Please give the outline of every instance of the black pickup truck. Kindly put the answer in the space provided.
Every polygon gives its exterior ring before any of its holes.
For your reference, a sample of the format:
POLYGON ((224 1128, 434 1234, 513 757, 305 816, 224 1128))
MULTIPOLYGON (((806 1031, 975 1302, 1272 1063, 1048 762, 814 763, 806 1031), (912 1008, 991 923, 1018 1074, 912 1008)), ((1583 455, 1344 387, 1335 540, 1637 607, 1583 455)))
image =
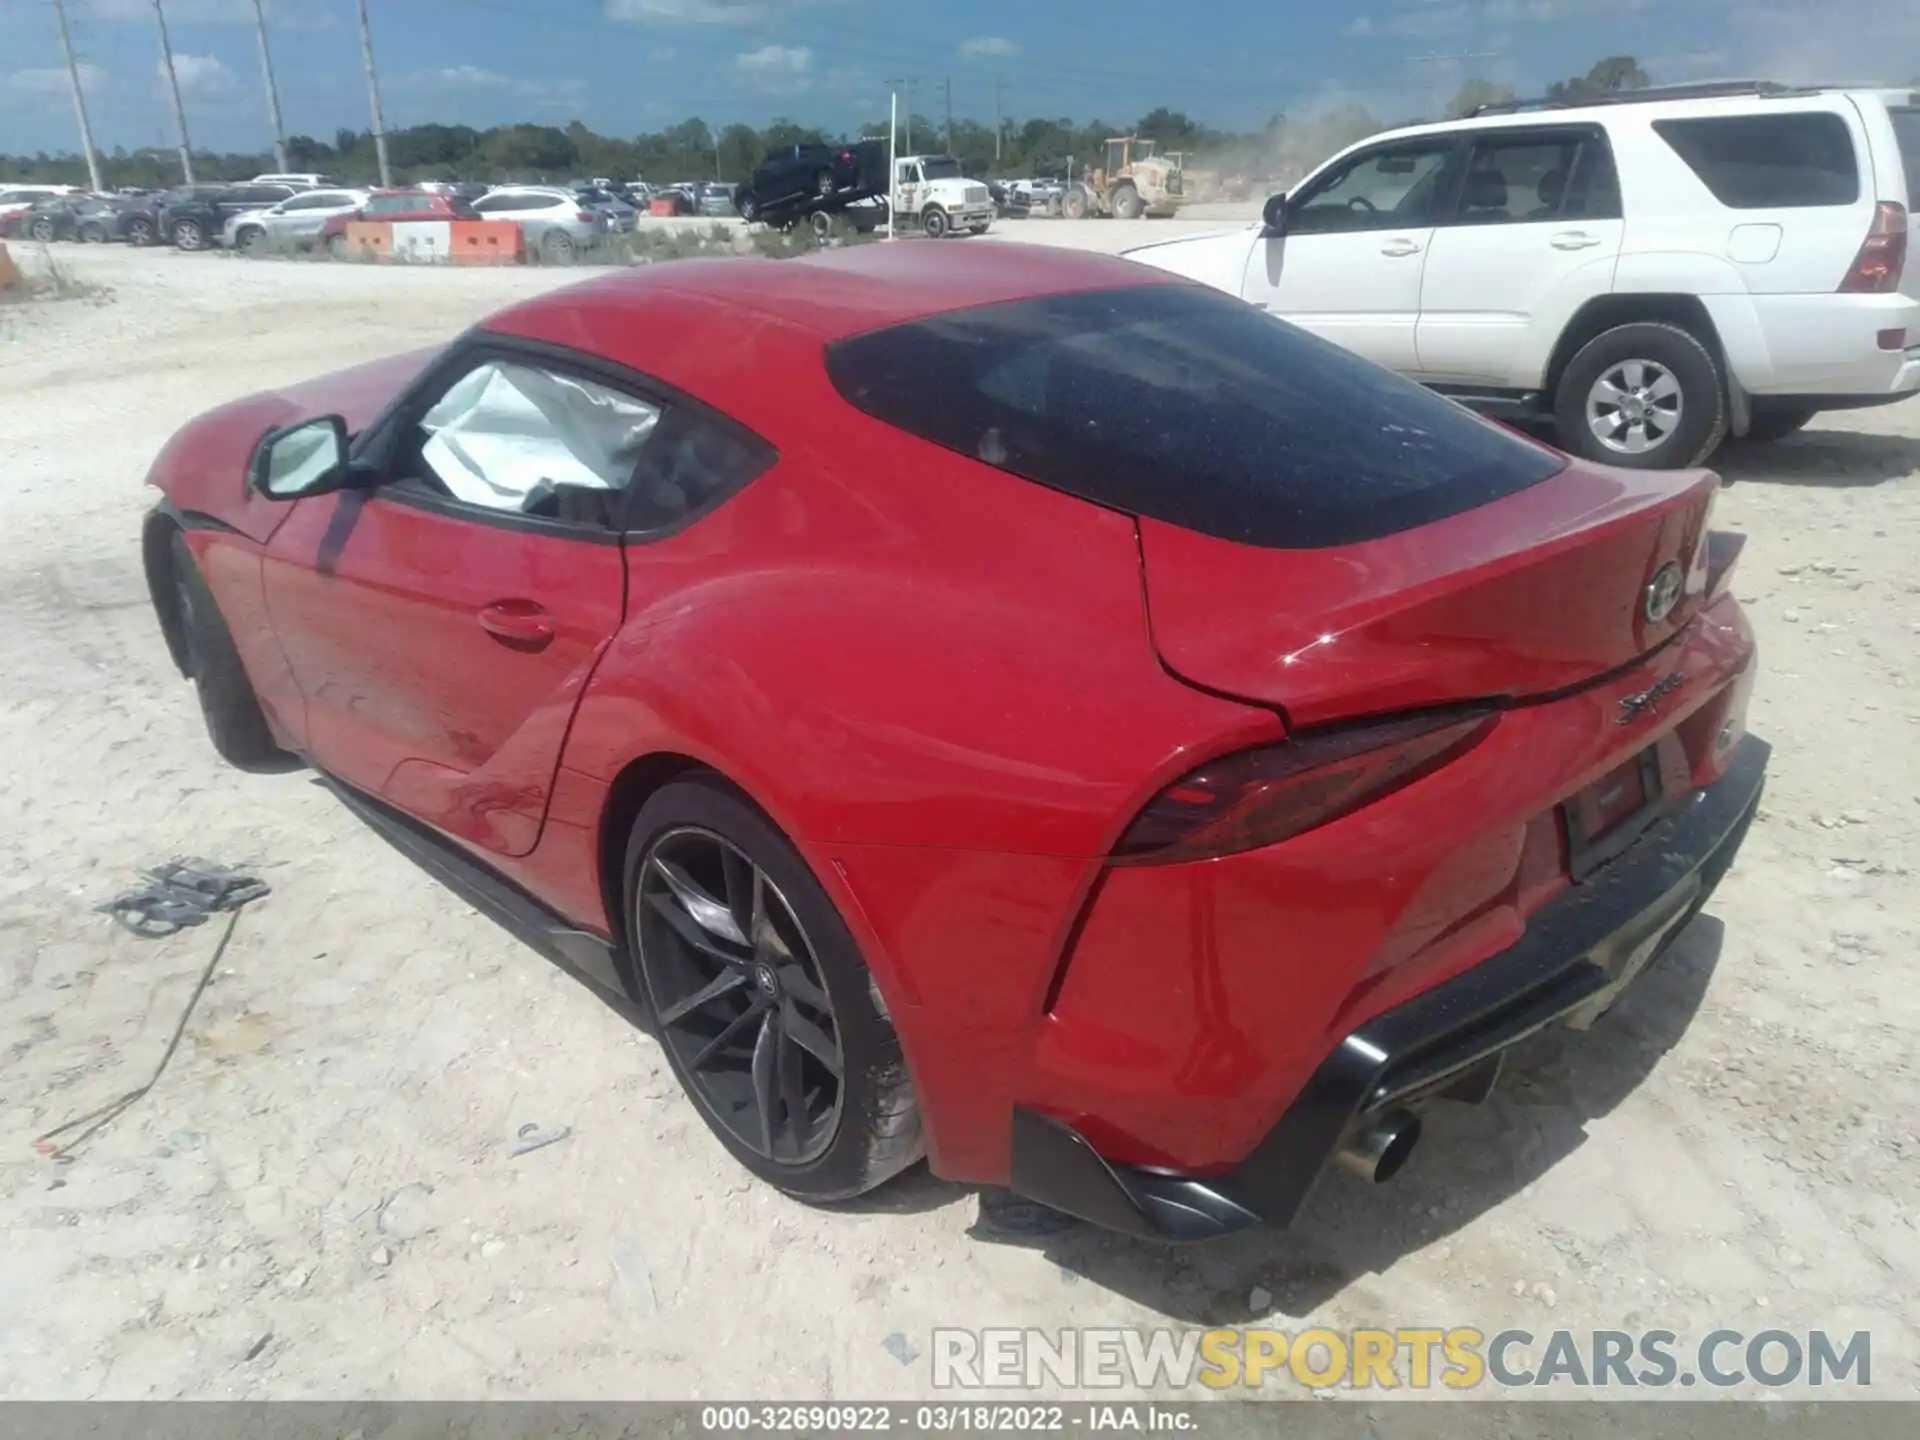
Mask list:
POLYGON ((844 145, 829 145, 823 142, 803 142, 770 152, 735 192, 734 206, 743 219, 783 225, 815 211, 830 211, 887 194, 887 147, 884 141, 862 141, 844 145))

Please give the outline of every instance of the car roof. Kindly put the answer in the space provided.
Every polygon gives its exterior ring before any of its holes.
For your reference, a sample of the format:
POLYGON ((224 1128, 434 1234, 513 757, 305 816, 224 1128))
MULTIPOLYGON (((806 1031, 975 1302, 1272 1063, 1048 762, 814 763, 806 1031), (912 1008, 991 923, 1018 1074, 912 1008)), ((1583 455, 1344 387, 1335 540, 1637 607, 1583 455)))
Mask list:
POLYGON ((505 314, 585 308, 638 315, 662 295, 705 301, 717 319, 724 310, 749 310, 799 327, 826 341, 952 311, 1069 292, 1182 282, 1177 277, 1116 257, 1052 247, 1009 243, 966 246, 908 242, 871 244, 822 252, 792 260, 733 258, 643 267, 525 302, 505 314))

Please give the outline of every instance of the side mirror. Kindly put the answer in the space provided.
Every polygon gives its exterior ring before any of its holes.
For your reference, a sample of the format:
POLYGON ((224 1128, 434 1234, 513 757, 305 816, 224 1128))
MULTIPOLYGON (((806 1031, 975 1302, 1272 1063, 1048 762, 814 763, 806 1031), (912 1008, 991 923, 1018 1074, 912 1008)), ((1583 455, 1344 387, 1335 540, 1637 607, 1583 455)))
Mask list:
POLYGON ((257 492, 270 499, 289 501, 346 487, 348 480, 348 435, 345 420, 339 415, 329 415, 267 433, 258 444, 249 463, 249 483, 257 492))
POLYGON ((1263 223, 1268 237, 1277 237, 1285 233, 1287 217, 1288 196, 1284 191, 1270 196, 1263 207, 1263 223))

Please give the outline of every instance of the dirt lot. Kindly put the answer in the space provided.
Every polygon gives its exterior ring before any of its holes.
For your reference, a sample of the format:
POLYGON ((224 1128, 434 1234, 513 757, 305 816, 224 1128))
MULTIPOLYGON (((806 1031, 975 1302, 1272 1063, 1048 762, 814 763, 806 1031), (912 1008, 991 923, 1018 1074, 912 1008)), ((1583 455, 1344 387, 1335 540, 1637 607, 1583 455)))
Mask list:
MULTIPOLYGON (((1920 405, 1826 417, 1790 442, 1724 452, 1720 523, 1750 534, 1738 586, 1760 629, 1765 663, 1753 727, 1777 747, 1767 805, 1735 872, 1668 960, 1592 1033, 1536 1042, 1488 1106, 1438 1112, 1405 1175, 1387 1188, 1330 1180, 1295 1230, 1170 1251, 1083 1230, 1025 1249, 974 1238, 975 1198, 917 1172, 861 1206, 811 1211, 749 1181, 708 1138, 648 1038, 432 883, 301 775, 249 779, 215 763, 189 691, 166 664, 138 571, 141 474, 177 423, 240 394, 450 335, 502 303, 570 279, 560 273, 383 270, 62 247, 62 259, 112 297, 0 309, 0 648, 7 698, 0 719, 0 935, 4 935, 0 1174, 0 1394, 9 1397, 902 1397, 927 1393, 933 1326, 1243 1323, 1573 1328, 1872 1330, 1874 1394, 1920 1395, 1920 1111, 1916 1107, 1916 820, 1920 818, 1920 405), (182 853, 259 866, 275 893, 247 912, 161 1086, 62 1166, 34 1154, 31 1137, 140 1083, 159 1057, 216 938, 213 927, 156 942, 123 934, 92 910, 149 865, 182 853), (525 1124, 572 1127, 562 1142, 515 1159, 513 1136, 525 1124)), ((1032 238, 1116 248, 1171 225, 1032 224, 1032 238)))

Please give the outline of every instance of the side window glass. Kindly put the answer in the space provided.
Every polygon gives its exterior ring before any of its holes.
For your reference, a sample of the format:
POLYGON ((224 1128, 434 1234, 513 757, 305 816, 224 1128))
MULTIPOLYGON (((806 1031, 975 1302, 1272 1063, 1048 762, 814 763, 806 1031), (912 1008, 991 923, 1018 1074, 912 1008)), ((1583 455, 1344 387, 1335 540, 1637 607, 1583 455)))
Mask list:
POLYGON ((1464 224, 1475 224, 1552 221, 1563 217, 1579 139, 1573 136, 1562 138, 1524 138, 1505 141, 1483 141, 1475 145, 1459 200, 1458 221, 1464 224))
POLYGON ((628 493, 620 522, 623 529, 644 532, 671 528, 736 490, 771 464, 775 456, 772 448, 754 436, 684 409, 667 412, 644 451, 628 493))
POLYGON ((1562 218, 1596 220, 1623 218, 1623 208, 1618 176, 1609 145, 1604 137, 1590 137, 1582 142, 1575 157, 1562 218))
POLYGON ((519 363, 497 361, 482 364, 457 380, 421 418, 416 438, 421 476, 453 498, 483 509, 602 525, 614 524, 621 493, 626 490, 662 412, 652 404, 597 383, 519 363))
POLYGON ((1443 144, 1424 147, 1399 147, 1363 156, 1303 197, 1302 205, 1288 217, 1288 233, 1332 233, 1397 228, 1431 223, 1440 182, 1452 147, 1443 144))

